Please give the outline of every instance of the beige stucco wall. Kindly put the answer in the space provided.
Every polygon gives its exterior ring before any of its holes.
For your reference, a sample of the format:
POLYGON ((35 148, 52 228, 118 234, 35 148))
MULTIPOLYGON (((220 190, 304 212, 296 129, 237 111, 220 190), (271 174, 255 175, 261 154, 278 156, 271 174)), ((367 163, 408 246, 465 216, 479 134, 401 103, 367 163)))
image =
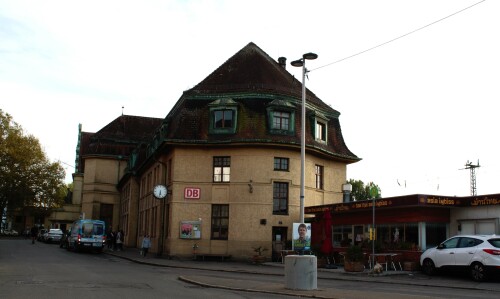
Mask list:
POLYGON ((82 200, 83 188, 83 174, 73 174, 73 188, 72 199, 72 203, 77 205, 81 205, 82 200))
MULTIPOLYGON (((253 248, 262 245, 269 250, 264 253, 270 257, 272 244, 272 226, 288 226, 288 239, 291 239, 293 222, 299 222, 300 206, 300 152, 296 150, 248 147, 244 148, 219 148, 215 149, 199 148, 178 148, 160 159, 165 163, 172 158, 173 181, 168 185, 172 193, 169 197, 168 236, 165 245, 165 252, 174 256, 188 256, 192 254, 192 247, 195 242, 198 246, 198 252, 231 254, 234 258, 244 258, 253 255, 253 248), (227 241, 210 240, 211 218, 211 204, 229 204, 229 237, 227 241), (289 182, 289 215, 273 215, 273 181, 289 182), (231 175, 229 183, 212 183, 213 156, 231 156, 231 175), (201 219, 201 240, 185 240, 179 238, 180 221, 197 221, 201 219), (290 172, 274 171, 274 157, 290 158, 290 172), (201 188, 201 199, 184 199, 184 189, 187 187, 201 188), (261 224, 261 219, 266 219, 266 225, 261 224)), ((305 182, 305 206, 338 203, 342 201, 341 185, 346 181, 346 164, 329 160, 307 154, 306 159, 305 182), (314 168, 315 164, 324 166, 324 190, 316 190, 315 185, 314 168)), ((152 197, 151 190, 143 190, 144 197, 152 197)), ((152 252, 156 251, 157 238, 153 238, 152 252)), ((158 226, 162 215, 157 215, 154 225, 158 226)), ((143 178, 153 171, 154 166, 143 174, 143 178)), ((145 182, 140 186, 148 186, 145 182)), ((162 183, 158 181, 153 184, 162 183)))
POLYGON ((76 220, 79 219, 80 211, 80 205, 70 204, 65 204, 59 209, 57 209, 53 211, 52 212, 48 218, 48 221, 55 224, 56 223, 71 223, 76 220))
POLYGON ((113 204, 113 225, 115 230, 119 222, 119 213, 120 195, 116 187, 120 178, 123 176, 126 166, 126 162, 110 157, 106 158, 100 157, 94 158, 85 158, 85 169, 82 192, 82 211, 87 219, 99 219, 100 213, 100 208, 101 204, 113 204))
POLYGON ((142 232, 138 232, 138 212, 139 190, 139 185, 136 180, 132 178, 126 182, 123 186, 121 190, 120 217, 120 227, 122 227, 125 233, 124 242, 125 246, 134 247, 139 247, 142 240, 138 235, 142 232))

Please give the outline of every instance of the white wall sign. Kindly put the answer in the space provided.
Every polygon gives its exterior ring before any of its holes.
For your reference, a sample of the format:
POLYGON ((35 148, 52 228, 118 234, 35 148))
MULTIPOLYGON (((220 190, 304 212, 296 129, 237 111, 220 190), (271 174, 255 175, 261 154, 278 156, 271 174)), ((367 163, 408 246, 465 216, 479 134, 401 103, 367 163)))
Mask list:
POLYGON ((201 189, 199 188, 186 187, 184 191, 184 198, 187 199, 200 199, 201 191, 201 189))

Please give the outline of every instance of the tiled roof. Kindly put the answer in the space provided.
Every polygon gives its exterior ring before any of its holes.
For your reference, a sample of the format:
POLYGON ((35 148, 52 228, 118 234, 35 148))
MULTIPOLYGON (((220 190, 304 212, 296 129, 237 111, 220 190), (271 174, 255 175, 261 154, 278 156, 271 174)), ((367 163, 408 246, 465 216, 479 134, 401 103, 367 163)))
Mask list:
POLYGON ((162 123, 163 119, 159 118, 155 118, 129 115, 121 115, 97 132, 95 134, 92 138, 103 140, 107 139, 116 140, 122 142, 131 142, 135 143, 140 142, 149 142, 153 135, 155 129, 157 129, 162 123))
MULTIPOLYGON (((283 67, 253 43, 249 44, 243 48, 193 88, 185 92, 168 115, 165 122, 168 126, 165 135, 165 141, 173 143, 227 144, 234 143, 246 143, 256 145, 300 145, 301 119, 301 102, 302 92, 301 83, 296 79, 283 67), (210 122, 210 104, 228 98, 237 103, 238 115, 236 132, 232 134, 210 134, 209 126, 210 122), (274 104, 285 106, 294 109, 296 117, 294 135, 271 134, 268 125, 267 107, 274 104)), ((349 150, 344 142, 338 117, 340 113, 333 109, 318 98, 311 91, 307 91, 307 114, 313 113, 326 117, 328 121, 328 143, 317 142, 313 136, 314 124, 306 121, 306 143, 309 148, 314 148, 325 154, 336 157, 350 163, 361 160, 349 150)))
POLYGON ((141 143, 149 143, 155 132, 160 126, 164 119, 159 118, 143 117, 139 116, 121 115, 96 133, 88 133, 82 132, 81 152, 81 156, 96 155, 105 155, 122 156, 122 158, 128 157, 132 151, 141 143))
MULTIPOLYGON (((185 92, 185 96, 237 93, 247 93, 251 92, 272 94, 290 96, 301 99, 302 95, 302 86, 301 82, 288 72, 285 68, 281 66, 267 54, 252 42, 246 46, 230 58, 201 82, 191 89, 185 92)), ((320 100, 316 95, 306 88, 306 97, 308 101, 322 108, 332 110, 332 108, 320 100)))

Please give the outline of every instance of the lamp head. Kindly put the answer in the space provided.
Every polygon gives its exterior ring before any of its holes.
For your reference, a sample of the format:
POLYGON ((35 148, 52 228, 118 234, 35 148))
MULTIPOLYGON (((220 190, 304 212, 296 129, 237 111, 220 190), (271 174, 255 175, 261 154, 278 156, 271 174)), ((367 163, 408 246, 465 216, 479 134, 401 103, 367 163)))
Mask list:
POLYGON ((301 59, 293 61, 291 63, 292 66, 297 67, 302 67, 304 64, 303 60, 301 59))
POLYGON ((308 52, 310 53, 303 54, 303 59, 312 60, 317 59, 318 55, 314 53, 308 52))

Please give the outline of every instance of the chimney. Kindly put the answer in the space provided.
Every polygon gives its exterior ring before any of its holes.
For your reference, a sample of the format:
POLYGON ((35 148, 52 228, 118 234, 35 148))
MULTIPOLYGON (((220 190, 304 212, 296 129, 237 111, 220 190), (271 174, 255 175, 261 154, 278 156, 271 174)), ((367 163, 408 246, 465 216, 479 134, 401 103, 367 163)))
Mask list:
POLYGON ((286 69, 286 57, 279 57, 278 60, 279 65, 285 69, 286 69))

